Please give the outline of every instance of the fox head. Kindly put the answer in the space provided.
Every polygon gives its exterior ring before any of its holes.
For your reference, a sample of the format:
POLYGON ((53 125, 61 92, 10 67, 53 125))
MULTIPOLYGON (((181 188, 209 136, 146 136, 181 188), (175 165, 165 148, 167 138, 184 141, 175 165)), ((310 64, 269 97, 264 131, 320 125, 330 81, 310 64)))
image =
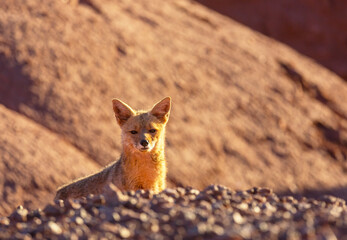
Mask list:
POLYGON ((171 97, 166 97, 154 105, 150 111, 136 111, 120 100, 116 99, 112 99, 114 113, 118 123, 122 130, 122 136, 123 148, 133 151, 146 152, 150 152, 154 149, 163 147, 165 135, 165 127, 169 117, 171 105, 171 97))

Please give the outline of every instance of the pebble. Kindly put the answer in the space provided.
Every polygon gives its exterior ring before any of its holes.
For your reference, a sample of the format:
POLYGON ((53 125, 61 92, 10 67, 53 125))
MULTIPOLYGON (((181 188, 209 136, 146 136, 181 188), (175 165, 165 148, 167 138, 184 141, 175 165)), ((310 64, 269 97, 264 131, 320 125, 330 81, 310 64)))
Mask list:
POLYGON ((131 232, 126 228, 122 227, 119 229, 119 234, 121 238, 129 238, 131 236, 131 232))
POLYGON ((29 210, 25 209, 21 206, 19 206, 9 217, 10 220, 12 221, 19 222, 23 222, 27 221, 28 211, 29 210))
POLYGON ((9 217, 0 217, 0 239, 32 239, 112 239, 116 238, 131 239, 275 239, 347 239, 347 208, 344 200, 331 196, 324 196, 319 199, 296 198, 292 196, 288 196, 279 198, 271 189, 257 187, 244 191, 234 191, 220 185, 211 185, 201 191, 188 187, 169 188, 158 194, 144 190, 122 192, 116 187, 111 185, 106 188, 102 195, 93 195, 77 200, 57 201, 46 206, 43 210, 35 210, 30 212, 22 206, 18 207, 9 217))
POLYGON ((0 227, 1 225, 4 226, 8 226, 10 223, 10 219, 6 217, 0 217, 0 227))
POLYGON ((61 214, 62 213, 62 209, 58 206, 56 205, 52 205, 50 204, 46 206, 43 210, 44 214, 47 216, 57 216, 61 214))
POLYGON ((50 232, 51 230, 51 234, 52 232, 53 234, 58 235, 62 233, 62 230, 60 226, 54 222, 52 221, 50 221, 47 223, 47 227, 50 232))
POLYGON ((240 224, 244 223, 244 219, 239 212, 235 212, 232 216, 233 221, 238 224, 240 224))

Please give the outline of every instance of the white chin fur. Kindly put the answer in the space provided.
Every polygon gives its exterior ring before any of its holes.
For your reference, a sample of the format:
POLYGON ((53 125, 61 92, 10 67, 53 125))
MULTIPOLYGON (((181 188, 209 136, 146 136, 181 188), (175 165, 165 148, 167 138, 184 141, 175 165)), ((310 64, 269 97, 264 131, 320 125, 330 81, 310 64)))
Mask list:
POLYGON ((149 145, 145 148, 140 144, 137 144, 136 148, 140 151, 143 152, 148 152, 152 150, 153 148, 153 146, 149 145))

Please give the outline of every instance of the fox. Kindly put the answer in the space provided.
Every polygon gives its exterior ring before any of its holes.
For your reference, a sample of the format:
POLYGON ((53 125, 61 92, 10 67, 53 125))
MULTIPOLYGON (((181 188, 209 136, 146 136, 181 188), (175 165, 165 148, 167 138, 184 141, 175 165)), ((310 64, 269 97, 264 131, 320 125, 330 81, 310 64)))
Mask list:
POLYGON ((79 198, 88 196, 90 194, 102 194, 108 184, 114 184, 120 191, 139 190, 151 190, 156 194, 166 188, 166 176, 167 172, 166 161, 164 152, 165 138, 165 129, 169 118, 171 107, 171 98, 167 97, 156 103, 149 111, 139 110, 133 110, 130 106, 118 99, 112 99, 113 109, 117 122, 121 129, 122 152, 120 158, 116 161, 111 163, 98 172, 91 175, 80 178, 58 188, 56 193, 55 200, 65 200, 68 198, 79 198))

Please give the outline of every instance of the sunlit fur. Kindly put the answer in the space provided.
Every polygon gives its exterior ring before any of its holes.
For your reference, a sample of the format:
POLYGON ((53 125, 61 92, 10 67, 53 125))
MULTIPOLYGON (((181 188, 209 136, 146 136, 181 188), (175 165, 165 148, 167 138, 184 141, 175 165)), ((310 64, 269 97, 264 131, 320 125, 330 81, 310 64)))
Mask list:
POLYGON ((133 190, 144 189, 152 190, 157 193, 166 188, 166 163, 164 154, 165 136, 165 129, 169 116, 171 104, 171 100, 168 96, 158 103, 150 111, 136 111, 121 101, 116 99, 113 100, 113 107, 117 121, 122 129, 122 153, 119 160, 112 163, 99 172, 74 181, 59 188, 56 195, 56 199, 77 198, 85 196, 89 194, 99 194, 103 192, 104 187, 111 183, 115 185, 121 190, 133 190), (141 140, 147 140, 149 145, 145 149, 141 144, 141 140))

